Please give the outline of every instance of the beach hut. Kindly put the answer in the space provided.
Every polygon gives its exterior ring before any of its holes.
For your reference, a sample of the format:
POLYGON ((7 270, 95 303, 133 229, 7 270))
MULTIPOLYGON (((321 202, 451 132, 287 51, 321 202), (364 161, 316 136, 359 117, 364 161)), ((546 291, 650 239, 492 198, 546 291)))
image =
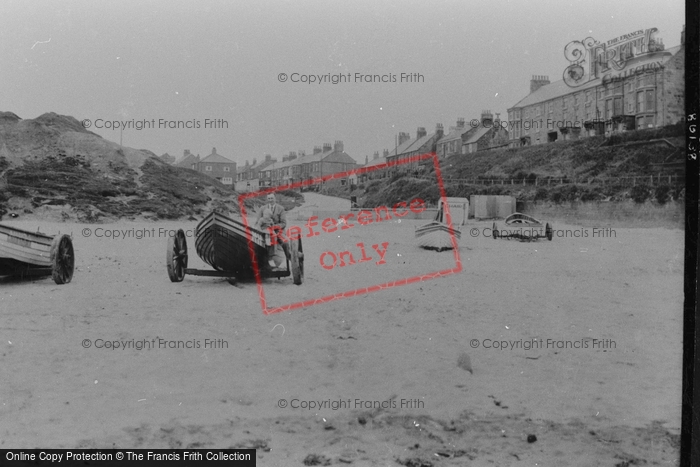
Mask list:
POLYGON ((470 197, 469 212, 469 216, 478 219, 483 219, 504 218, 516 212, 516 202, 515 197, 511 196, 497 195, 473 195, 470 197))

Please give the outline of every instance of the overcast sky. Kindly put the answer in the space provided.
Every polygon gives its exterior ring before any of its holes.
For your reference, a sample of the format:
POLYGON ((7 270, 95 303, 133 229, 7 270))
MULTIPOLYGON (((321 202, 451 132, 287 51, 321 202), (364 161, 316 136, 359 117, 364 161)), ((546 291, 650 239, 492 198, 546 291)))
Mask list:
MULTIPOLYGON (((507 119, 506 110, 528 94, 531 75, 548 75, 552 81, 559 80, 567 63, 562 53, 566 43, 591 36, 601 42, 636 30, 656 27, 667 48, 678 45, 685 16, 683 0, 657 1, 531 1, 349 0, 343 1, 123 1, 114 2, 66 1, 43 2, 1 0, 0 5, 0 109, 31 119, 49 111, 90 120, 137 120, 198 121, 201 128, 124 130, 123 145, 181 157, 185 148, 206 157, 215 146, 218 153, 239 162, 271 154, 276 157, 302 149, 311 152, 314 146, 343 140, 346 152, 360 162, 377 151, 393 148, 397 132, 410 132, 413 138, 420 125, 431 132, 439 121, 447 128, 459 118, 478 118, 482 109, 489 109, 507 119), (321 84, 291 83, 292 73, 312 75, 341 74, 394 74, 398 82, 321 84), (421 73, 424 82, 399 83, 400 73, 421 73), (203 129, 205 119, 225 119, 229 128, 203 129), (288 82, 279 82, 279 73, 287 73, 288 82)), ((89 128, 111 141, 119 142, 119 131, 89 128)))

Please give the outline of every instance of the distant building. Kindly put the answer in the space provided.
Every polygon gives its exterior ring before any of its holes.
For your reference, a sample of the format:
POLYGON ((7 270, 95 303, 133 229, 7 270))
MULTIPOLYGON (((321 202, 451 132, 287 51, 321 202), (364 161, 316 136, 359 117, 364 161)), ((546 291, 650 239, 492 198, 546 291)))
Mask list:
POLYGON ((178 167, 190 169, 195 170, 196 164, 199 163, 200 159, 199 155, 195 156, 190 151, 186 149, 184 153, 182 158, 173 165, 178 167))
MULTIPOLYGON (((382 169, 376 169, 363 173, 358 176, 358 182, 361 183, 372 180, 386 178, 388 175, 388 171, 387 167, 382 169)), ((374 155, 372 160, 366 160, 365 165, 361 168, 372 168, 387 162, 387 158, 389 154, 389 151, 385 149, 382 156, 379 156, 379 152, 375 151, 374 155)))
POLYGON ((680 122, 684 117, 684 82, 685 27, 681 36, 681 45, 667 50, 661 39, 656 37, 657 28, 636 31, 602 43, 590 38, 583 41, 573 41, 566 46, 565 55, 570 62, 563 75, 564 79, 551 83, 547 76, 533 76, 530 82, 530 93, 508 110, 508 127, 511 133, 510 146, 515 147, 631 130, 662 127, 680 122))
POLYGON ((387 156, 387 163, 396 162, 400 164, 388 168, 389 173, 393 173, 397 171, 406 171, 416 169, 421 165, 425 165, 427 161, 413 162, 407 162, 411 157, 421 155, 427 153, 436 153, 437 143, 443 137, 444 133, 442 124, 438 123, 434 132, 429 135, 424 127, 418 127, 416 134, 416 138, 411 139, 409 133, 400 133, 398 139, 398 144, 394 151, 390 152, 387 156))
POLYGON ((509 137, 504 125, 499 118, 499 114, 496 114, 496 120, 493 119, 493 114, 487 110, 483 110, 479 120, 471 120, 470 125, 466 126, 463 118, 458 119, 456 127, 450 127, 450 132, 438 141, 437 148, 437 154, 441 157, 448 157, 456 155, 461 155, 508 145, 509 137))
POLYGON ((207 175, 218 180, 225 185, 233 185, 236 174, 236 164, 235 162, 216 153, 216 148, 212 148, 212 153, 194 164, 194 170, 207 175))
MULTIPOLYGON (((342 141, 336 141, 334 145, 327 143, 320 147, 315 147, 312 154, 306 154, 301 150, 299 156, 294 151, 283 157, 281 162, 276 162, 260 171, 260 186, 278 186, 317 178, 341 172, 349 171, 358 167, 357 162, 345 152, 342 141)), ((321 184, 327 186, 345 186, 349 184, 348 177, 326 181, 321 184)))
POLYGON ((166 163, 171 165, 175 163, 176 158, 175 157, 168 154, 169 153, 165 153, 159 157, 162 161, 166 163))
POLYGON ((236 191, 241 192, 257 191, 260 186, 260 172, 277 161, 274 157, 273 159, 271 155, 267 154, 264 160, 258 163, 255 157, 251 165, 246 159, 246 164, 238 169, 235 186, 236 191))

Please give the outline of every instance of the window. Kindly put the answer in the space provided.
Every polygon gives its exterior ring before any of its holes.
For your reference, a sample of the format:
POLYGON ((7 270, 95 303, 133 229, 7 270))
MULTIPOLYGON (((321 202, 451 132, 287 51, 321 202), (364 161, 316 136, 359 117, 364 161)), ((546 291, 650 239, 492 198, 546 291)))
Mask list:
POLYGON ((607 99, 609 100, 606 100, 605 114, 605 118, 606 120, 611 118, 612 117, 613 107, 613 100, 611 99, 607 99))
POLYGON ((654 110, 655 107, 654 102, 654 90, 647 90, 646 93, 646 111, 650 112, 654 110))
POLYGON ((579 102, 579 97, 578 93, 576 94, 574 94, 574 106, 578 106, 579 102))
POLYGON ((623 98, 618 97, 614 99, 614 115, 621 115, 623 114, 622 99, 623 98))
POLYGON ((342 180, 341 178, 341 186, 346 186, 347 182, 347 179, 343 178, 342 180))
POLYGON ((230 167, 228 166, 224 166, 223 169, 224 172, 228 172, 230 171, 230 167))
POLYGON ((585 98, 586 102, 590 102, 591 100, 591 91, 589 90, 590 91, 586 91, 586 96, 585 98))
POLYGON ((643 91, 637 93, 636 111, 637 113, 645 111, 644 110, 644 93, 643 91))
POLYGON ((212 166, 206 166, 205 169, 205 171, 210 171, 208 172, 212 171, 212 166))
POLYGON ((634 113, 634 103, 633 101, 629 101, 628 104, 627 112, 630 114, 634 113))
POLYGON ((562 100, 562 108, 565 109, 567 108, 567 99, 564 97, 562 100))

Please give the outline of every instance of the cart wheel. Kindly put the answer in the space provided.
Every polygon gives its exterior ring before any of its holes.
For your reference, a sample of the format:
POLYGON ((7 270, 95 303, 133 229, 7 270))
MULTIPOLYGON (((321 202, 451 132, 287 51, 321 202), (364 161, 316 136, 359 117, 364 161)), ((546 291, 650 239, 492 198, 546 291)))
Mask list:
POLYGON ((291 263, 292 269, 293 283, 297 285, 301 285, 303 281, 304 274, 303 263, 303 252, 301 238, 295 242, 291 242, 291 263))
POLYGON ((549 223, 547 223, 546 226, 545 230, 546 238, 550 241, 552 240, 553 236, 553 229, 549 223))
POLYGON ((496 223, 494 221, 492 229, 492 235, 494 239, 497 239, 499 234, 499 233, 497 229, 496 223))
POLYGON ((70 282, 73 276, 75 259, 71 237, 65 234, 60 236, 55 237, 52 244, 50 252, 50 260, 52 264, 52 277, 56 284, 65 284, 70 282))
POLYGON ((166 265, 169 277, 172 282, 181 282, 184 278, 188 260, 187 247, 185 235, 183 230, 179 229, 175 236, 171 236, 168 240, 166 255, 166 265))

